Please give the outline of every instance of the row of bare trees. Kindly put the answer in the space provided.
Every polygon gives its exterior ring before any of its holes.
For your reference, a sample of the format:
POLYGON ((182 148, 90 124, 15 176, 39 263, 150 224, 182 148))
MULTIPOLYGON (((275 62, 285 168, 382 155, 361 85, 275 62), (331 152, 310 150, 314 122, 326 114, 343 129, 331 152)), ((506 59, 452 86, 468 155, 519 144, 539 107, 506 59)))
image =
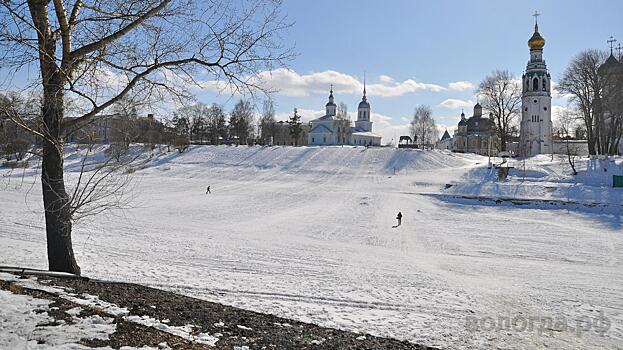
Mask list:
POLYGON ((4 158, 9 162, 14 162, 18 163, 24 159, 28 153, 32 151, 34 145, 38 140, 18 124, 19 121, 30 127, 36 122, 37 105, 36 101, 21 94, 15 91, 11 91, 6 93, 0 93, 0 158, 4 158))
MULTIPOLYGON (((187 107, 183 107, 174 112, 170 124, 176 132, 177 137, 183 138, 189 142, 216 144, 227 143, 235 143, 243 145, 252 144, 268 144, 282 132, 276 119, 274 103, 269 99, 264 101, 260 117, 256 120, 254 107, 249 100, 240 99, 228 115, 222 106, 214 103, 210 106, 200 103, 187 107)), ((300 117, 296 109, 286 122, 294 144, 302 131, 300 117)))
POLYGON ((40 73, 27 84, 40 88, 43 97, 36 123, 19 126, 40 138, 42 146, 41 179, 46 229, 49 270, 80 274, 80 269, 74 255, 72 240, 73 215, 71 197, 66 188, 63 142, 67 136, 92 122, 119 101, 129 96, 135 96, 138 101, 161 101, 167 98, 184 99, 190 95, 188 87, 203 85, 197 80, 206 78, 206 83, 226 91, 255 94, 259 91, 268 92, 262 85, 260 72, 283 66, 292 56, 291 48, 281 45, 281 33, 292 25, 280 12, 280 1, 258 0, 244 2, 177 0, 98 1, 94 0, 9 0, 0 2, 0 65, 7 71, 20 72, 28 69, 40 73), (82 109, 75 118, 66 118, 66 96, 71 96, 82 109))

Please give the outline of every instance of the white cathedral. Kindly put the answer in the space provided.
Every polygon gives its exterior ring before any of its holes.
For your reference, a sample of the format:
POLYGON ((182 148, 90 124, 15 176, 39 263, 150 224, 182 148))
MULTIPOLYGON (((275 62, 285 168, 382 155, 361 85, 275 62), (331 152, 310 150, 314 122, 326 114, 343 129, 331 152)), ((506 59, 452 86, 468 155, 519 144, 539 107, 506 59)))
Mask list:
POLYGON ((535 22, 535 27, 534 32, 528 43, 530 50, 530 61, 528 62, 526 70, 522 77, 522 112, 521 116, 519 153, 523 156, 530 156, 554 152, 552 129, 551 106, 551 78, 548 72, 546 64, 543 58, 543 48, 545 45, 545 39, 539 34, 538 27, 538 22, 535 22))
POLYGON ((345 119, 337 118, 336 114, 337 106, 334 101, 333 88, 331 87, 328 103, 325 105, 326 111, 324 116, 311 121, 311 128, 308 137, 308 145, 353 145, 380 146, 381 142, 381 136, 372 132, 372 123, 370 120, 370 103, 367 101, 365 83, 364 84, 363 95, 362 100, 359 104, 357 117, 354 128, 349 119, 345 119))

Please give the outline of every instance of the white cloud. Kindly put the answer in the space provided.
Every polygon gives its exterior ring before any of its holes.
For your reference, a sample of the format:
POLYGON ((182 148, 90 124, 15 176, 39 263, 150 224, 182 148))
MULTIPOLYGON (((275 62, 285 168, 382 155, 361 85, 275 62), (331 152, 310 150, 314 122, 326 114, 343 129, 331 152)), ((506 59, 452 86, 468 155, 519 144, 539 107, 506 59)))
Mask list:
POLYGON ((379 77, 379 81, 383 83, 394 83, 395 81, 395 79, 389 76, 385 75, 380 75, 379 77))
POLYGON ((440 106, 451 109, 465 108, 469 108, 473 106, 474 102, 470 100, 451 99, 447 99, 440 103, 440 106))
POLYGON ((448 84, 448 88, 451 90, 463 91, 466 90, 474 89, 476 87, 471 82, 465 81, 459 81, 457 82, 452 82, 448 84))
MULTIPOLYGON (((321 94, 328 93, 331 83, 336 95, 343 94, 361 94, 363 90, 363 82, 351 75, 331 70, 302 74, 290 69, 281 68, 270 71, 260 72, 256 78, 250 79, 252 83, 257 83, 272 90, 277 90, 279 95, 301 97, 316 93, 321 94)), ((448 90, 444 87, 439 85, 419 82, 413 79, 409 79, 399 82, 388 76, 382 74, 379 78, 379 83, 367 84, 367 90, 368 96, 389 97, 401 96, 421 90, 427 90, 435 92, 448 90)), ((212 91, 221 92, 226 91, 226 85, 220 82, 212 81, 205 81, 200 83, 201 87, 212 91)))
POLYGON ((412 79, 409 79, 401 82, 378 84, 371 84, 367 86, 368 95, 384 97, 390 97, 401 96, 409 93, 413 93, 419 90, 427 90, 437 92, 447 90, 443 87, 435 84, 430 84, 418 82, 412 79))

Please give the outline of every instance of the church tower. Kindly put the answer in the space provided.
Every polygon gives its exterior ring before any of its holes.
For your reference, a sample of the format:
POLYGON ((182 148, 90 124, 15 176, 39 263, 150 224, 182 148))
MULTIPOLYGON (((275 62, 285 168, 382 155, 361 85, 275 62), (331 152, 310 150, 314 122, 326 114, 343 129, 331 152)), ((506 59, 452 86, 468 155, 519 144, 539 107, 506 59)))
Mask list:
POLYGON ((336 114, 336 109, 337 107, 334 101, 333 91, 332 88, 332 84, 331 87, 329 98, 329 102, 326 105, 326 115, 329 116, 335 116, 336 114))
POLYGON ((539 14, 535 12, 535 24, 534 33, 527 43, 530 49, 530 61, 528 62, 526 70, 522 77, 522 115, 520 127, 520 140, 519 151, 522 156, 531 156, 539 154, 552 153, 552 139, 551 98, 551 77, 547 70, 546 64, 543 58, 543 48, 545 45, 545 40, 540 34, 538 30, 538 23, 537 18, 539 14))
POLYGON ((355 122, 355 127, 362 130, 367 132, 371 132, 372 128, 372 123, 370 120, 370 105, 367 99, 366 94, 366 90, 365 77, 364 80, 364 85, 362 101, 359 103, 358 110, 357 120, 355 122))

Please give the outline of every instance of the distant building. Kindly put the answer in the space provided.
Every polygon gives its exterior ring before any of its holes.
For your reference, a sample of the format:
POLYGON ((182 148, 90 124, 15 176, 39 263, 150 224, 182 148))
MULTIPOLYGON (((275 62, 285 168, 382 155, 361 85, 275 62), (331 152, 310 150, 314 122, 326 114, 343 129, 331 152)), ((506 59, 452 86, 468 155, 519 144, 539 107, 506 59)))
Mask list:
POLYGON ((362 100, 359 104, 357 117, 354 128, 351 124, 350 120, 336 117, 337 106, 334 101, 333 91, 331 87, 328 103, 325 106, 326 110, 325 115, 310 122, 311 128, 308 135, 308 145, 355 145, 378 146, 381 144, 381 136, 372 132, 372 123, 370 120, 370 105, 367 99, 366 94, 365 81, 362 100))
MULTIPOLYGON (((607 87, 611 89, 615 89, 617 88, 616 84, 620 84, 623 79, 623 62, 620 61, 621 57, 617 60, 614 55, 611 47, 611 53, 607 60, 598 69, 598 73, 606 79, 603 80, 607 82, 607 87)), ((615 103, 607 103, 608 101, 600 100, 601 104, 601 108, 603 112, 605 125, 610 126, 608 129, 613 134, 609 135, 614 139, 617 131, 615 125, 618 123, 620 129, 621 121, 616 119, 622 117, 615 111, 613 111, 608 108, 609 105, 615 105, 615 103)), ((619 140, 618 149, 616 144, 613 145, 614 150, 607 150, 607 154, 615 154, 613 153, 623 154, 623 140, 619 140)), ((613 94, 611 98, 618 99, 621 97, 613 94)))
MULTIPOLYGON (((458 124, 458 128, 451 140, 452 145, 450 149, 455 152, 466 153, 474 153, 484 155, 496 155, 499 149, 500 141, 495 125, 491 117, 483 117, 481 104, 477 103, 474 107, 473 116, 467 119, 464 113, 461 113, 461 119, 458 124)), ((446 137, 445 143, 450 143, 446 137)))
POLYGON ((290 125, 288 122, 281 121, 274 123, 274 133, 272 145, 277 145, 304 146, 308 144, 308 135, 311 127, 309 123, 303 123, 301 126, 301 132, 296 140, 294 138, 290 131, 290 125))
POLYGON ((89 144, 107 144, 118 141, 122 138, 129 142, 156 143, 162 142, 163 134, 165 130, 164 126, 160 121, 155 119, 153 114, 148 114, 147 117, 132 117, 117 115, 102 115, 96 117, 78 129, 70 133, 66 137, 66 142, 71 142, 89 144))
POLYGON ((438 149, 445 150, 452 150, 453 146, 453 140, 447 130, 446 129, 442 137, 437 143, 435 147, 438 149))

